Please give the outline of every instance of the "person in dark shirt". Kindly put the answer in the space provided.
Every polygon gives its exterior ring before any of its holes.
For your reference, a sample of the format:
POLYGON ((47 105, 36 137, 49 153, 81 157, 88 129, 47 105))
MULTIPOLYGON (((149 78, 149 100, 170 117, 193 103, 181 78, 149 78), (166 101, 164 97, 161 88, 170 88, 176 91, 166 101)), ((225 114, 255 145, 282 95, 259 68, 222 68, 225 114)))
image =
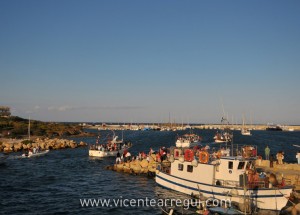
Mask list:
POLYGON ((273 168, 273 165, 274 159, 273 155, 271 155, 269 160, 270 162, 270 168, 273 168))

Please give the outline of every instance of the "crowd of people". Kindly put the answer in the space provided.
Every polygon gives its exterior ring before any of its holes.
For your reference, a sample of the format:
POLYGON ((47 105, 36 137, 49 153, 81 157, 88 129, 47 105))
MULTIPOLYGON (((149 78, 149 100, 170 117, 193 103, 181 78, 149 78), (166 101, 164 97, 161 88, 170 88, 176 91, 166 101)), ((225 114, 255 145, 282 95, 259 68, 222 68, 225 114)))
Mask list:
POLYGON ((25 153, 25 157, 26 156, 38 153, 41 151, 41 147, 37 146, 39 147, 28 148, 30 149, 25 150, 24 155, 25 153))
MULTIPOLYGON (((126 148, 123 153, 118 152, 116 159, 116 163, 122 163, 124 162, 137 160, 141 161, 145 158, 148 162, 152 159, 158 162, 161 162, 170 158, 172 153, 170 150, 173 150, 165 147, 162 147, 155 151, 151 148, 150 147, 148 154, 143 151, 140 152, 136 155, 132 155, 126 148)), ((210 146, 207 145, 202 147, 196 145, 193 149, 194 153, 194 159, 198 161, 199 159, 199 154, 202 152, 208 152, 209 154, 209 158, 211 161, 221 158, 219 157, 230 156, 230 149, 228 148, 222 147, 218 150, 219 149, 213 148, 211 150, 210 146)), ((244 151, 239 153, 241 154, 243 153, 247 154, 249 149, 248 148, 242 150, 244 151)), ((256 155, 256 149, 251 149, 251 153, 250 158, 253 154, 254 150, 256 155)))
MULTIPOLYGON (((149 162, 151 158, 158 162, 161 162, 170 158, 171 154, 170 150, 165 147, 161 147, 156 153, 151 147, 148 153, 146 153, 143 151, 139 152, 136 156, 131 155, 131 154, 126 148, 122 154, 119 153, 117 154, 116 163, 138 160, 143 161, 141 160, 145 159, 149 162)), ((203 147, 198 146, 193 148, 195 155, 195 159, 198 160, 199 153, 202 151, 210 152, 210 160, 215 160, 225 156, 230 156, 230 149, 222 147, 218 151, 214 148, 210 149, 211 148, 207 145, 203 147)), ((266 146, 265 151, 265 159, 270 161, 270 167, 273 167, 275 161, 278 165, 282 165, 284 162, 284 151, 278 151, 275 158, 271 151, 269 147, 270 146, 266 146)), ((240 154, 241 155, 246 158, 251 157, 257 157, 257 149, 251 146, 247 146, 242 148, 240 154)), ((99 145, 97 150, 119 150, 121 146, 117 146, 116 144, 112 145, 105 144, 107 145, 99 145)), ((300 164, 300 151, 298 151, 296 157, 298 161, 298 164, 300 164)), ((258 159, 262 159, 262 157, 258 155, 258 159)))
MULTIPOLYGON (((283 159, 284 161, 285 156, 284 158, 285 153, 282 151, 278 151, 276 155, 276 157, 274 157, 274 155, 270 153, 271 151, 269 147, 270 146, 266 146, 265 151, 265 159, 270 161, 270 167, 272 168, 274 166, 274 162, 276 162, 276 164, 280 165, 284 164, 283 159)), ((299 165, 300 163, 300 151, 298 151, 296 155, 296 157, 299 165)), ((262 159, 261 156, 260 158, 262 159)))
POLYGON ((162 147, 157 151, 159 152, 155 152, 152 148, 150 148, 149 153, 146 154, 144 151, 139 152, 137 156, 131 155, 131 154, 126 148, 122 154, 119 152, 117 153, 116 162, 117 164, 126 162, 130 161, 134 161, 137 160, 141 161, 145 159, 149 162, 153 159, 158 162, 161 162, 168 159, 170 156, 166 147, 162 147))
POLYGON ((90 150, 107 151, 117 151, 131 146, 130 142, 118 143, 114 142, 110 142, 106 144, 98 144, 92 145, 90 146, 90 150))

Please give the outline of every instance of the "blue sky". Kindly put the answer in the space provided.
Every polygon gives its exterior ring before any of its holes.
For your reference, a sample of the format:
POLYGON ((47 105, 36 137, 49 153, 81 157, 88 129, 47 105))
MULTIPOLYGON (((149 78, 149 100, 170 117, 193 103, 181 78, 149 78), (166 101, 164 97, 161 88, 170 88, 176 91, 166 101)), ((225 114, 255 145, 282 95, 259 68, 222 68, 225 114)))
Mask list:
POLYGON ((300 98, 299 94, 300 66, 300 12, 300 1, 295 1, 172 1, 73 1, 69 0, 37 1, 6 0, 0 2, 0 73, 0 104, 12 106, 13 114, 26 117, 30 114, 32 118, 50 121, 81 121, 160 122, 168 121, 169 115, 177 122, 219 122, 223 113, 222 102, 230 120, 241 122, 243 113, 255 123, 263 123, 300 124, 300 98))

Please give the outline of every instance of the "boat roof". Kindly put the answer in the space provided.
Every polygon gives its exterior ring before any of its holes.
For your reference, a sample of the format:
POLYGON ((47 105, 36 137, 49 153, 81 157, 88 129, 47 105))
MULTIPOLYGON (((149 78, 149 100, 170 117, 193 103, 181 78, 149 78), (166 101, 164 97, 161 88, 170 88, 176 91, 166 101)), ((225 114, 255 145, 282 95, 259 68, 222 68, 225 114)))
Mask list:
POLYGON ((237 160, 242 161, 249 160, 253 160, 256 158, 245 158, 241 156, 225 156, 227 157, 222 157, 219 159, 223 160, 221 159, 226 160, 237 160))

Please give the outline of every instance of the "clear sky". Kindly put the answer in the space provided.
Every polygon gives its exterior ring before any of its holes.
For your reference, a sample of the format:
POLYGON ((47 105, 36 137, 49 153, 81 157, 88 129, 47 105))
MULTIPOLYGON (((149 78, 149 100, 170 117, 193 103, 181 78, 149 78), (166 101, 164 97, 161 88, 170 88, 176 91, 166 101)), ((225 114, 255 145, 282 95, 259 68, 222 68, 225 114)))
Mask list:
POLYGON ((12 107, 14 115, 50 121, 168 122, 169 115, 177 122, 194 122, 198 123, 219 122, 223 114, 222 102, 230 120, 241 122, 243 114, 255 123, 263 123, 300 124, 300 1, 296 0, 278 1, 274 0, 256 1, 220 0, 207 1, 195 0, 186 1, 164 0, 138 1, 96 0, 83 1, 67 0, 36 1, 30 0, 1 0, 0 5, 0 105, 7 105, 12 107))

